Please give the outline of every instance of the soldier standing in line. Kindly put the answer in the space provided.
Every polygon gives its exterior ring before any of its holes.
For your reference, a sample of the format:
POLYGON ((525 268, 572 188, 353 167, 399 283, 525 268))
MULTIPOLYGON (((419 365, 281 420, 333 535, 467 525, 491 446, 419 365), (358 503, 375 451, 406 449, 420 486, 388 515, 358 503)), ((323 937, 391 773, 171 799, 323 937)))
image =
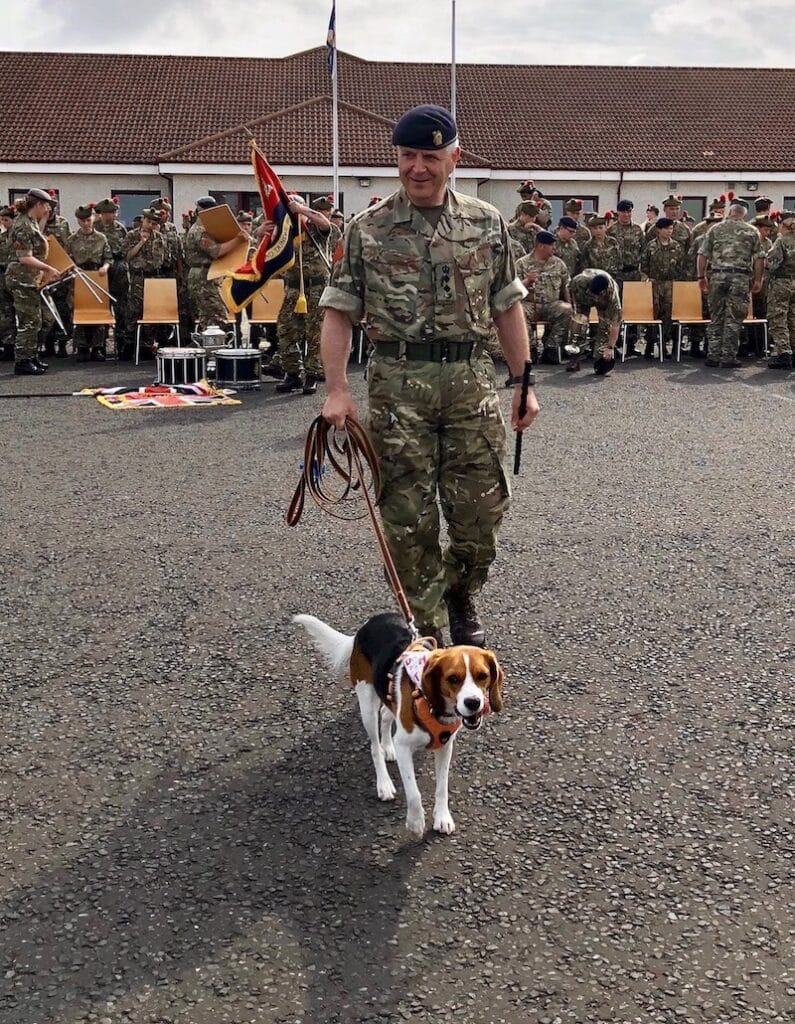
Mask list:
MULTIPOLYGON (((755 218, 764 217, 772 219, 772 210, 773 202, 768 196, 759 196, 754 201, 755 218)), ((773 221, 773 225, 769 233, 769 237, 772 243, 776 240, 778 233, 775 221, 773 221)))
MULTIPOLYGON (((171 202, 162 196, 151 202, 150 207, 160 214, 160 228, 166 244, 166 258, 160 272, 159 277, 176 279, 180 325, 185 337, 189 337, 193 329, 194 321, 191 315, 183 242, 171 217, 171 202)), ((169 329, 165 327, 160 330, 161 344, 163 336, 169 329)))
MULTIPOLYGON (((740 346, 740 355, 747 355, 763 351, 765 334, 763 325, 747 325, 744 329, 745 337, 740 346)), ((759 232, 763 254, 767 257, 773 245, 773 235, 776 228, 775 221, 767 214, 755 216, 750 222, 759 232)), ((762 289, 759 293, 751 296, 753 318, 764 320, 768 318, 767 310, 769 279, 766 267, 763 278, 762 289)))
POLYGON ((648 234, 652 227, 654 227, 660 215, 659 208, 652 204, 648 204, 646 212, 646 220, 642 226, 644 234, 648 234))
MULTIPOLYGON (((190 306, 197 323, 197 330, 202 333, 210 324, 223 328, 229 319, 229 313, 219 289, 219 280, 208 280, 207 274, 212 261, 227 254, 240 243, 240 238, 248 236, 242 229, 238 235, 222 243, 213 239, 197 216, 196 221, 189 230, 185 240, 185 258, 188 268, 188 286, 190 306)), ((210 209, 218 204, 212 196, 204 196, 196 200, 196 212, 210 209)))
POLYGON ((295 264, 284 272, 285 296, 277 321, 278 359, 285 376, 276 386, 276 392, 314 394, 323 375, 320 353, 321 312, 320 299, 329 281, 328 267, 340 236, 326 216, 333 208, 327 196, 316 199, 310 208, 294 196, 290 202, 290 209, 296 216, 303 218, 302 231, 306 238, 298 243, 295 264), (296 305, 299 299, 302 269, 306 310, 306 314, 296 313, 296 305))
MULTIPOLYGON (((646 241, 643 229, 632 221, 634 205, 631 200, 621 199, 616 206, 616 219, 607 230, 607 236, 613 239, 618 247, 619 259, 619 269, 615 278, 622 296, 624 282, 641 280, 640 266, 642 254, 646 241)), ((634 356, 637 336, 637 328, 631 325, 626 333, 627 356, 634 356)))
POLYGON ((0 224, 3 230, 0 234, 0 361, 13 361, 14 355, 15 315, 12 295, 5 283, 5 274, 13 253, 10 231, 16 214, 16 206, 11 205, 0 208, 0 224))
POLYGON ((536 233, 533 251, 516 262, 516 273, 529 293, 522 303, 532 339, 536 324, 542 322, 548 325, 543 338, 537 338, 536 345, 539 362, 555 364, 559 362, 558 351, 566 344, 572 310, 569 294, 569 272, 564 262, 554 254, 557 238, 550 232, 541 230, 536 233))
POLYGON ((574 239, 581 251, 591 237, 589 229, 585 225, 582 220, 583 206, 583 202, 575 198, 568 199, 564 206, 564 215, 575 221, 576 225, 574 239))
POLYGON ((531 252, 535 243, 535 235, 541 229, 537 223, 539 208, 535 202, 527 200, 519 203, 516 216, 508 225, 508 231, 511 238, 518 242, 522 249, 522 255, 531 252))
POLYGON ((741 365, 737 357, 740 331, 747 314, 751 274, 754 278, 750 289, 753 295, 761 291, 764 266, 764 256, 758 231, 744 220, 747 210, 747 202, 735 197, 731 202, 726 219, 712 228, 704 237, 699 253, 697 266, 699 283, 702 291, 708 291, 712 318, 707 331, 709 353, 705 365, 733 369, 741 365))
MULTIPOLYGON (((106 236, 94 229, 94 206, 79 206, 75 211, 75 216, 78 222, 78 231, 70 235, 67 244, 67 252, 77 267, 83 270, 97 271, 106 279, 112 262, 112 253, 106 236)), ((106 327, 102 325, 93 326, 79 325, 74 330, 73 341, 78 362, 84 362, 90 359, 105 361, 105 349, 106 327)), ((105 281, 102 286, 107 289, 105 281)))
POLYGON ((38 358, 38 340, 42 325, 42 302, 38 287, 58 280, 59 272, 46 262, 48 245, 44 230, 54 202, 48 193, 40 189, 31 189, 17 204, 17 214, 10 229, 11 255, 5 278, 6 286, 11 293, 16 316, 15 375, 41 375, 49 366, 38 358))
MULTIPOLYGON (((663 218, 672 220, 673 227, 673 240, 678 242, 686 251, 689 245, 691 230, 682 219, 682 202, 679 196, 670 195, 663 200, 663 218)), ((646 231, 646 243, 656 237, 657 225, 655 224, 646 231)))
MULTIPOLYGON (((570 286, 572 304, 576 312, 589 317, 591 308, 597 309, 598 321, 593 353, 594 375, 606 375, 613 369, 615 362, 615 346, 619 334, 622 317, 622 309, 617 282, 603 271, 589 269, 582 272, 572 279, 570 286)), ((577 370, 580 363, 575 360, 577 370)))
MULTIPOLYGON (((46 355, 62 357, 67 356, 67 345, 73 331, 72 318, 74 285, 71 279, 60 284, 49 293, 64 326, 65 334, 60 328, 46 306, 42 311, 43 321, 42 331, 39 339, 46 355)), ((71 231, 68 221, 57 212, 57 193, 50 188, 47 192, 53 204, 44 231, 45 237, 55 237, 65 251, 71 231)))
POLYGON ((536 187, 532 179, 526 179, 519 187, 517 191, 520 197, 520 203, 517 207, 514 214, 514 220, 518 217, 519 207, 523 201, 531 201, 535 203, 538 208, 537 222, 540 228, 547 228, 551 222, 552 218, 552 207, 548 200, 545 199, 541 190, 536 187))
POLYGON ((521 374, 529 355, 526 325, 520 302, 526 292, 516 275, 506 224, 493 205, 450 190, 447 183, 461 155, 456 124, 449 111, 431 105, 414 108, 399 118, 393 130, 401 188, 373 210, 358 216, 345 230, 345 253, 320 301, 325 310, 322 345, 328 395, 322 413, 337 428, 358 414, 345 377, 353 327, 364 315, 374 348, 368 379, 370 433, 382 470, 381 516, 386 539, 420 630, 438 638, 448 617, 453 643, 484 645, 485 633, 474 604, 496 556, 496 537, 511 496, 504 466, 508 446, 492 362, 483 347, 495 324, 513 381, 512 426, 521 431, 533 421, 539 407, 531 389, 525 416, 519 415, 521 374), (448 527, 448 545, 441 549, 439 503, 448 527))
POLYGON ((768 321, 772 344, 772 351, 767 365, 769 369, 792 370, 795 353, 795 213, 786 210, 780 219, 778 236, 767 255, 767 265, 769 274, 768 321))
POLYGON ((107 288, 114 300, 113 311, 115 319, 114 334, 114 342, 119 359, 129 359, 132 349, 127 341, 128 335, 126 320, 129 286, 129 271, 124 255, 124 239, 128 231, 117 219, 119 207, 117 199, 108 197, 103 199, 94 206, 94 211, 98 218, 96 225, 101 233, 106 237, 111 253, 111 263, 109 268, 107 288))
MULTIPOLYGON (((695 225, 691 233, 687 250, 684 273, 684 279, 688 281, 696 281, 698 276, 697 265, 698 252, 704 235, 716 224, 721 222, 724 218, 726 199, 725 194, 713 199, 709 205, 707 218, 695 225)), ((705 358, 706 354, 706 329, 704 325, 694 325, 688 327, 688 333, 691 357, 695 359, 705 358)), ((708 297, 706 293, 701 291, 702 319, 710 320, 708 297)))
MULTIPOLYGON (((643 274, 652 281, 654 309, 654 318, 662 321, 662 356, 668 355, 666 349, 671 340, 672 330, 672 282, 683 279, 686 251, 683 246, 672 237, 674 225, 670 218, 661 217, 657 220, 655 237, 649 241, 642 255, 641 269, 643 274)), ((653 358, 654 341, 647 337, 644 355, 647 359, 653 358)))
POLYGON ((594 269, 601 270, 607 273, 614 279, 618 273, 620 255, 615 239, 607 235, 608 220, 596 214, 589 219, 588 226, 592 238, 582 247, 581 264, 582 269, 594 269))
MULTIPOLYGON (((141 226, 130 231, 123 240, 123 250, 129 267, 130 281, 127 310, 125 320, 126 328, 129 333, 125 339, 125 345, 134 345, 134 338, 137 324, 143 313, 145 279, 158 277, 166 255, 165 241, 158 229, 160 217, 157 211, 147 208, 141 214, 141 226)), ((147 327, 141 332, 146 347, 151 349, 152 340, 151 329, 147 327)))
POLYGON ((575 238, 577 227, 577 223, 575 219, 567 215, 560 218, 556 234, 557 241, 556 246, 556 254, 564 263, 568 270, 570 277, 574 277, 581 269, 581 253, 575 238))

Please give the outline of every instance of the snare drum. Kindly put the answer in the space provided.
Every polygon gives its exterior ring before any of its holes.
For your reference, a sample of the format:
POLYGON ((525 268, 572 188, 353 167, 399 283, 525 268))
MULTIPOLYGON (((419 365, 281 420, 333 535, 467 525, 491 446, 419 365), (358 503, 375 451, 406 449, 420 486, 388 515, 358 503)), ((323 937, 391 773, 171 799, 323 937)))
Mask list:
POLYGON ((157 365, 157 374, 156 383, 167 386, 196 383, 206 377, 206 351, 201 348, 162 348, 157 351, 156 357, 157 365))
POLYGON ((234 349, 218 349, 215 354, 215 384, 219 387, 228 387, 240 390, 248 390, 259 389, 261 385, 261 353, 259 349, 243 348, 234 349))

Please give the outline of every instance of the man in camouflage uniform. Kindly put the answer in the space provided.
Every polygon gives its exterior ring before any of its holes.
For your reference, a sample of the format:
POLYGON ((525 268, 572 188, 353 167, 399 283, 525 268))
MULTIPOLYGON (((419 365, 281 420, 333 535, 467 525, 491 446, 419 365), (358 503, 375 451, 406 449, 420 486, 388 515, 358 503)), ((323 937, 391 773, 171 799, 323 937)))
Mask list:
MULTIPOLYGON (((125 319, 126 327, 129 333, 125 339, 125 348, 133 345, 137 324, 143 313, 144 293, 144 280, 158 276, 166 256, 165 241, 159 229, 159 213, 147 207, 142 213, 141 226, 130 231, 123 240, 123 251, 129 267, 130 277, 127 311, 125 319)), ((144 345, 151 347, 153 336, 150 327, 145 327, 141 333, 144 345)))
POLYGON ((617 282, 603 271, 587 269, 572 279, 570 286, 571 299, 575 312, 590 317, 591 307, 597 310, 598 322, 593 352, 594 374, 599 375, 607 375, 615 364, 615 345, 619 334, 622 317, 622 310, 617 282))
POLYGON ((537 233, 533 251, 516 262, 516 274, 528 290, 528 295, 522 302, 531 336, 536 338, 536 345, 540 361, 547 363, 559 363, 559 353, 566 344, 572 309, 569 300, 569 275, 566 265, 554 254, 556 239, 552 233, 542 230, 537 233), (537 337, 537 323, 545 323, 547 327, 542 339, 537 337))
POLYGON ((329 281, 329 266, 340 235, 338 230, 332 226, 326 215, 334 208, 327 197, 318 197, 309 208, 296 197, 290 199, 290 210, 302 220, 303 240, 298 242, 295 263, 284 272, 285 296, 277 321, 278 359, 285 376, 276 386, 276 392, 314 394, 323 375, 320 353, 320 335, 322 318, 320 299, 329 281), (296 306, 300 299, 302 278, 307 313, 296 312, 296 306))
MULTIPOLYGON (((190 306, 197 323, 197 330, 202 333, 210 324, 222 328, 229 322, 229 313, 219 289, 219 280, 208 280, 207 274, 213 260, 225 255, 238 245, 245 232, 241 230, 240 234, 225 242, 218 242, 208 233, 198 215, 196 221, 188 231, 184 246, 186 263, 188 267, 188 287, 190 306)), ((204 196, 196 200, 196 208, 199 213, 218 204, 212 196, 204 196)))
POLYGON ((566 215, 560 218, 556 233, 556 256, 564 262, 571 278, 577 275, 581 267, 581 252, 575 239, 577 227, 577 223, 575 219, 566 215))
POLYGON ((547 228, 551 222, 552 218, 552 207, 548 200, 545 199, 541 190, 536 187, 532 179, 526 179, 519 187, 517 191, 520 197, 520 202, 514 214, 514 220, 518 215, 520 206, 522 202, 531 201, 535 203, 538 208, 537 222, 540 228, 547 228))
MULTIPOLYGON (((654 318, 662 321, 662 358, 666 355, 666 346, 671 342, 672 328, 672 296, 673 282, 683 279, 686 252, 683 246, 672 237, 675 224, 668 218, 663 217, 658 219, 655 228, 655 235, 648 243, 642 255, 641 269, 643 274, 652 281, 654 309, 654 318)), ((654 341, 647 336, 645 358, 653 358, 654 341)))
MULTIPOLYGON (((461 154, 453 116, 438 106, 423 106, 407 112, 395 125, 392 139, 397 148, 401 188, 372 210, 358 216, 346 229, 344 255, 320 301, 325 310, 322 347, 328 394, 322 415, 338 427, 357 412, 345 378, 352 328, 364 315, 374 348, 369 374, 369 427, 382 470, 381 517, 389 547, 421 632, 438 633, 448 616, 453 643, 484 644, 485 635, 473 602, 496 555, 496 536, 511 495, 504 466, 508 448, 492 362, 482 349, 495 323, 510 372, 518 382, 529 355, 527 329, 520 303, 526 292, 516 275, 507 227, 495 207, 473 197, 450 191, 446 184, 461 154), (437 495, 448 527, 449 546, 442 552, 437 495)), ((524 430, 539 410, 531 389, 526 416, 519 416, 520 387, 513 387, 512 427, 524 430)))
POLYGON ((795 213, 785 211, 780 221, 778 236, 767 255, 767 266, 769 275, 768 320, 772 346, 771 356, 767 364, 770 369, 792 370, 795 351, 795 213))
MULTIPOLYGON (((171 203, 167 198, 162 196, 151 202, 150 207, 158 212, 160 217, 160 228, 166 244, 166 258, 160 272, 159 277, 176 279, 180 320, 180 324, 184 337, 188 338, 193 330, 194 321, 191 313, 183 241, 171 217, 171 203)), ((160 341, 169 329, 165 327, 160 330, 160 341)))
MULTIPOLYGON (((698 252, 704 235, 716 224, 721 222, 724 218, 726 199, 724 194, 712 200, 708 208, 708 217, 696 224, 691 232, 686 255, 684 274, 684 279, 688 281, 696 281, 698 276, 697 267, 698 252)), ((706 329, 704 325, 695 325, 688 326, 688 333, 691 357, 695 359, 705 358, 706 354, 706 329)), ((710 320, 708 297, 706 292, 701 292, 702 317, 706 320, 710 320)))
POLYGON ((541 229, 537 223, 539 208, 536 203, 528 200, 518 203, 516 217, 508 225, 508 232, 512 239, 519 243, 523 255, 531 252, 535 243, 535 235, 541 229))
MULTIPOLYGON (((776 225, 774 221, 768 214, 754 216, 750 222, 759 232, 763 254, 767 257, 772 247, 776 225)), ((763 353, 765 334, 763 325, 747 325, 745 329, 746 341, 741 343, 740 351, 744 356, 753 352, 763 353)), ((761 320, 768 320, 768 301, 769 277, 765 269, 762 285, 762 290, 757 294, 752 295, 752 310, 754 318, 761 320)))
MULTIPOLYGON (((49 292, 50 296, 58 312, 66 333, 62 331, 47 307, 43 308, 43 321, 40 342, 45 354, 63 358, 67 356, 67 345, 73 330, 72 320, 74 283, 70 280, 58 285, 49 292)), ((65 251, 72 232, 67 220, 57 212, 56 191, 49 189, 48 193, 52 199, 51 212, 44 231, 45 237, 55 237, 65 251)))
MULTIPOLYGON (((686 252, 689 245, 691 230, 682 219, 682 206, 681 197, 670 195, 663 200, 663 219, 671 220, 673 227, 672 239, 679 243, 686 252)), ((648 244, 657 234, 658 222, 646 231, 646 243, 648 244)))
POLYGON ((705 235, 699 252, 697 265, 699 282, 702 292, 708 290, 712 318, 707 331, 709 352, 706 362, 708 366, 735 368, 741 365, 737 357, 740 331, 748 309, 750 279, 753 271, 752 294, 761 291, 764 259, 758 230, 744 221, 748 206, 743 200, 735 198, 730 205, 727 218, 721 223, 716 225, 705 235))
POLYGON ((0 233, 0 361, 10 361, 14 359, 15 314, 12 295, 5 283, 5 273, 13 255, 13 247, 10 232, 16 213, 16 208, 12 205, 0 208, 0 225, 3 229, 0 233))
MULTIPOLYGON (((75 211, 75 216, 78 222, 78 231, 70 235, 67 244, 67 252, 77 267, 83 270, 97 271, 106 279, 102 285, 107 291, 107 278, 112 259, 110 247, 106 236, 94 229, 94 206, 80 206, 75 211)), ((105 360, 105 346, 106 326, 79 325, 75 327, 73 337, 77 361, 84 362, 90 358, 101 361, 105 360)))
MULTIPOLYGON (((615 277, 619 290, 619 294, 623 295, 623 284, 627 281, 641 281, 641 259, 646 240, 643 229, 632 221, 634 205, 631 200, 621 199, 616 206, 616 219, 607 229, 607 236, 615 241, 618 249, 619 269, 615 277)), ((633 326, 628 327, 626 337, 628 357, 634 355, 637 336, 637 327, 633 326)))
POLYGON ((575 198, 570 198, 564 205, 564 215, 569 218, 574 220, 576 224, 576 229, 574 235, 574 240, 581 251, 584 246, 591 238, 590 232, 583 222, 583 202, 575 198))
POLYGON ((588 222, 588 228, 591 234, 591 240, 585 243, 581 253, 581 265, 583 269, 593 269, 602 270, 614 278, 619 271, 619 251, 615 240, 607 235, 607 220, 595 213, 588 222))
POLYGON ((768 196, 758 196, 754 201, 754 214, 755 212, 754 222, 759 218, 769 218, 772 222, 772 227, 770 228, 768 236, 772 244, 778 236, 777 224, 773 218, 773 202, 768 196))
POLYGON ((108 197, 95 204, 94 211, 98 218, 95 226, 106 237, 111 253, 111 262, 108 273, 108 284, 107 288, 114 300, 113 309, 115 324, 113 331, 117 355, 121 358, 129 357, 130 347, 127 343, 128 335, 126 320, 129 286, 129 271, 124 255, 124 239, 128 231, 117 219, 119 205, 115 198, 108 197))

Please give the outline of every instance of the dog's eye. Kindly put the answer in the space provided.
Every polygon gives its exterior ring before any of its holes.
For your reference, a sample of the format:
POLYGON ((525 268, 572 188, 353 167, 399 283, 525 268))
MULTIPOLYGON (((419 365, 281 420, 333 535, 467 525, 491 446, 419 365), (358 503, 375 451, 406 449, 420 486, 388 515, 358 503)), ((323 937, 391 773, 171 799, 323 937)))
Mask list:
POLYGON ((476 674, 475 678, 476 682, 480 683, 488 681, 490 677, 488 673, 484 671, 481 671, 476 674))
POLYGON ((447 676, 447 680, 450 685, 455 686, 460 685, 461 681, 460 677, 454 674, 447 676))

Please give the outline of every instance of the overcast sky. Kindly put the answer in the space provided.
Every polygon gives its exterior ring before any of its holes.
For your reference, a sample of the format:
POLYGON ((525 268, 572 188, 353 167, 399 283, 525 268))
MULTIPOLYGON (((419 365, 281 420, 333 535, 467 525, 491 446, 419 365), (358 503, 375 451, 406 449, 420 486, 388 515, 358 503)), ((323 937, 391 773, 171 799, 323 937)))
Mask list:
MULTIPOLYGON (((593 0, 456 0, 458 62, 504 63, 706 65, 792 67, 795 60, 795 2, 788 0, 593 0)), ((138 0, 113 6, 105 0, 27 0, 3 5, 2 49, 194 54, 275 57, 324 44, 332 0, 138 0)), ((448 61, 451 49, 451 0, 337 0, 338 48, 368 60, 448 61)))

